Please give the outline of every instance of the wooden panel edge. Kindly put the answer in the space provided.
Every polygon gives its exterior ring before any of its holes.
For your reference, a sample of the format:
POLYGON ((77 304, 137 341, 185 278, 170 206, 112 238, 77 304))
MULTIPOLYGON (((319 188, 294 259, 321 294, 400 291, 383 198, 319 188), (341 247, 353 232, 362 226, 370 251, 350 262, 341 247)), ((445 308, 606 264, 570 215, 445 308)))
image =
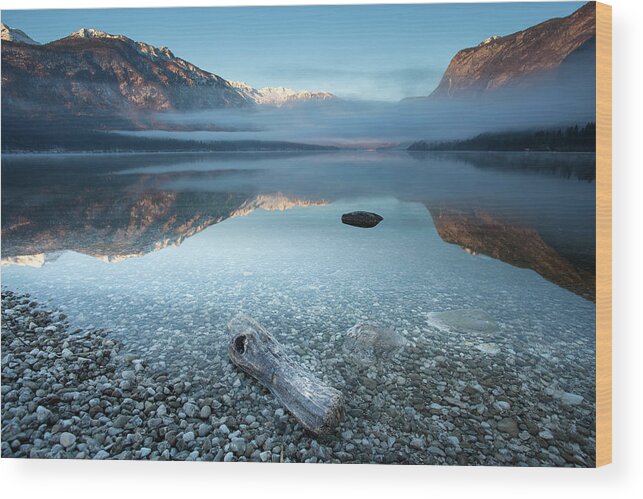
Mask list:
POLYGON ((596 2, 596 134, 596 319, 596 467, 612 463, 612 225, 612 37, 612 6, 596 2))

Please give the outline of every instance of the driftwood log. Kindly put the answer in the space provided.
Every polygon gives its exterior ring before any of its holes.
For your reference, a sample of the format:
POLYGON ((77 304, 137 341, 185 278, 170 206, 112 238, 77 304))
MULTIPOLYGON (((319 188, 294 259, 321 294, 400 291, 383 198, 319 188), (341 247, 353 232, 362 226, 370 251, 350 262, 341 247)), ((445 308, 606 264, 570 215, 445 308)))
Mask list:
POLYGON ((256 321, 246 315, 238 315, 229 322, 228 331, 230 336, 229 355, 233 363, 267 387, 297 420, 304 428, 318 435, 331 433, 338 425, 344 414, 344 405, 342 393, 334 388, 324 383, 291 359, 277 340, 256 321))

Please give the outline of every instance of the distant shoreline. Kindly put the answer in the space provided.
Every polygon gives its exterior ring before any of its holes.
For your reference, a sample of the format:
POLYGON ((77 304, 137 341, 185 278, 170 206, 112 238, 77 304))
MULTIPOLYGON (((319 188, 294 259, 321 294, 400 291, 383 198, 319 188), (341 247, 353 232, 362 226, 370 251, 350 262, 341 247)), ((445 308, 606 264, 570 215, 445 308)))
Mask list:
POLYGON ((532 153, 541 154, 566 155, 571 154, 576 155, 580 154, 585 155, 589 155, 596 156, 596 151, 559 151, 555 150, 551 151, 545 150, 506 150, 496 149, 482 150, 470 149, 466 150, 452 149, 429 149, 425 150, 421 149, 416 150, 410 149, 406 149, 406 152, 418 154, 427 153, 451 153, 456 154, 469 153, 478 154, 483 153, 519 154, 534 154, 532 153))
POLYGON ((497 132, 489 132, 480 134, 470 138, 446 141, 433 141, 421 140, 413 143, 408 147, 408 151, 489 151, 538 152, 596 152, 596 127, 595 122, 589 122, 583 126, 576 125, 563 128, 551 128, 547 129, 497 132))
POLYGON ((467 153, 476 153, 531 154, 530 153, 560 155, 577 154, 586 155, 596 155, 595 151, 539 151, 535 150, 527 151, 503 150, 456 150, 450 149, 412 150, 404 148, 367 149, 359 148, 329 148, 325 147, 318 149, 287 149, 225 150, 179 151, 175 150, 165 151, 158 150, 144 151, 54 151, 4 151, 0 152, 1 157, 19 157, 24 158, 31 157, 54 156, 60 157, 65 156, 106 155, 117 156, 152 155, 210 155, 233 154, 253 154, 257 153, 268 154, 277 154, 290 153, 294 154, 319 153, 331 153, 351 151, 374 153, 396 151, 400 152, 420 154, 441 153, 454 153, 458 154, 467 153))
POLYGON ((93 150, 82 151, 1 151, 0 156, 7 156, 16 157, 67 156, 104 155, 120 156, 131 155, 154 155, 152 154, 164 155, 168 154, 175 155, 197 155, 244 154, 264 153, 269 154, 283 153, 302 154, 314 152, 325 153, 330 153, 349 150, 351 149, 329 148, 324 148, 316 149, 312 148, 310 149, 258 149, 254 150, 250 149, 240 150, 188 150, 184 151, 176 150, 164 151, 160 150, 144 151, 91 151, 93 150))

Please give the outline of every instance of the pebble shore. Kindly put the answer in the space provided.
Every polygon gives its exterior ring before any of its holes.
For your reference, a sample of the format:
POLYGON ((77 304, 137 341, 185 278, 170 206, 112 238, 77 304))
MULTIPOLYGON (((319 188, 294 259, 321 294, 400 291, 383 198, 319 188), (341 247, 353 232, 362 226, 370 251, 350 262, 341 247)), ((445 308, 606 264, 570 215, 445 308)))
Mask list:
MULTIPOLYGON (((223 351, 215 360, 224 364, 219 381, 195 375, 188 369, 170 372, 158 368, 106 329, 74 329, 63 313, 44 309, 27 294, 21 295, 5 290, 2 294, 2 457, 290 462, 371 463, 532 466, 594 466, 595 435, 591 369, 574 357, 552 359, 567 386, 577 382, 575 391, 560 390, 549 374, 552 368, 525 346, 524 351, 498 337, 472 348, 471 335, 461 338, 434 328, 429 341, 424 334, 407 333, 408 348, 386 363, 353 364, 335 356, 338 349, 330 348, 324 354, 312 355, 297 346, 292 355, 346 395, 346 418, 334 436, 316 437, 304 431, 267 390, 232 366, 223 351)), ((588 351, 592 344, 578 340, 577 350, 588 351)), ((314 340, 309 343, 310 349, 321 348, 314 340)))

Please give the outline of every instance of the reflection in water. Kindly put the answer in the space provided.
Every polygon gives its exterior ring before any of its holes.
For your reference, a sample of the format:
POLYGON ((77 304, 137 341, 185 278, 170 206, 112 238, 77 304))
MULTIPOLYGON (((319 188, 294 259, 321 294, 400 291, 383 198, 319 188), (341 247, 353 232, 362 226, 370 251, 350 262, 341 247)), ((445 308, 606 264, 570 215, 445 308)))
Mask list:
MULTIPOLYGON (((70 250, 95 257, 103 261, 112 263, 158 251, 170 246, 178 246, 186 239, 223 220, 246 215, 257 209, 282 211, 297 206, 322 205, 323 201, 312 201, 288 197, 280 193, 268 194, 257 194, 242 192, 191 192, 159 189, 160 185, 181 175, 170 173, 157 175, 105 176, 91 172, 84 172, 83 182, 70 188, 65 182, 44 186, 28 186, 26 194, 13 192, 3 200, 2 235, 3 240, 2 265, 23 265, 37 267, 54 260, 61 251, 70 250)), ((227 172, 204 172, 195 176, 209 178, 223 175, 227 172)))
POLYGON ((575 267, 573 263, 566 259, 545 242, 535 229, 503 223, 486 212, 476 210, 462 211, 439 207, 428 206, 439 235, 444 241, 458 245, 471 254, 483 254, 521 268, 530 268, 551 282, 591 300, 595 302, 595 272, 575 267))
POLYGON ((179 246, 183 241, 210 226, 231 218, 247 215, 258 209, 283 211, 296 206, 317 206, 326 204, 322 201, 310 201, 287 197, 280 193, 269 195, 264 194, 246 198, 243 194, 199 193, 195 195, 173 192, 145 192, 119 199, 118 204, 112 204, 112 199, 98 200, 93 194, 88 205, 66 205, 65 208, 78 208, 65 211, 44 227, 31 222, 14 224, 2 231, 7 244, 3 252, 2 264, 41 266, 60 251, 71 250, 95 257, 105 262, 115 263, 133 257, 137 257, 172 246, 179 246))
POLYGON ((320 205, 340 199, 365 199, 376 196, 390 196, 427 205, 440 238, 476 254, 481 253, 521 268, 530 268, 548 280, 593 301, 594 297, 594 155, 578 154, 515 153, 378 153, 170 155, 5 158, 3 164, 2 237, 2 265, 40 266, 69 250, 96 257, 107 262, 116 262, 181 244, 184 240, 223 220, 248 214, 256 209, 275 210, 320 205))
POLYGON ((478 168, 520 173, 536 173, 542 175, 551 175, 565 178, 576 179, 590 182, 595 181, 595 154, 568 154, 540 152, 504 152, 500 151, 476 152, 457 151, 443 152, 408 151, 409 156, 420 161, 424 161, 439 158, 445 160, 455 160, 464 161, 478 168))
MULTIPOLYGON (((257 415, 256 426, 270 428, 278 404, 255 384, 240 375, 228 359, 227 322, 240 311, 254 317, 281 341, 293 358, 346 395, 346 419, 337 436, 315 443, 302 434, 305 448, 317 445, 342 462, 436 462, 427 446, 437 444, 449 462, 461 464, 592 465, 595 452, 595 304, 555 284, 568 285, 561 276, 573 273, 562 261, 575 262, 573 268, 593 268, 594 185, 586 180, 529 169, 482 168, 460 157, 429 156, 419 161, 403 152, 344 152, 318 155, 101 156, 2 158, 2 258, 16 264, 2 267, 3 285, 63 312, 73 327, 107 329, 112 337, 122 342, 127 358, 140 359, 163 386, 177 386, 189 401, 211 399, 219 404, 210 417, 236 431, 246 414, 257 415), (405 346, 364 366, 355 364, 345 350, 346 331, 364 321, 394 332, 405 346), (342 225, 341 214, 359 210, 378 212, 385 219, 373 230, 342 225), (381 460, 359 442, 371 441, 375 434, 387 448, 381 460), (443 239, 460 243, 498 258, 473 257, 443 239), (114 261, 129 255, 143 255, 110 265, 81 252, 114 261), (418 436, 427 437, 417 449, 418 436)), ((286 414, 274 429, 285 449, 298 428, 286 414)), ((553 165, 566 156, 548 156, 553 165)))

